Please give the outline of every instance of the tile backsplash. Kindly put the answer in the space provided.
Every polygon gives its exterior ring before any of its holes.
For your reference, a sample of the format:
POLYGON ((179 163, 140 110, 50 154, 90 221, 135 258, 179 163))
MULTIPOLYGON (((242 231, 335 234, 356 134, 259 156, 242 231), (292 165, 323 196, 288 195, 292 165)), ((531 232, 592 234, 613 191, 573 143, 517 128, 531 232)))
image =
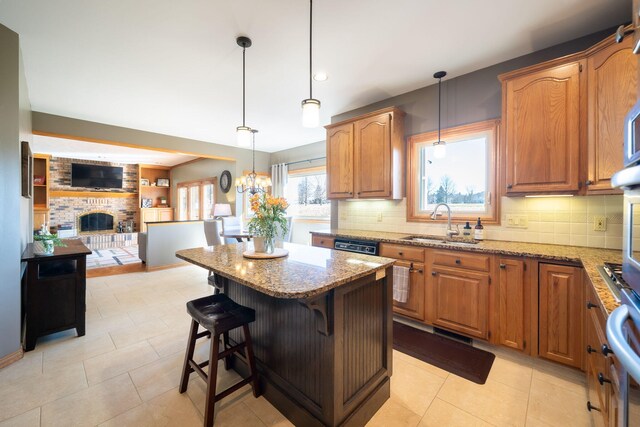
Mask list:
MULTIPOLYGON (((620 249, 622 245, 622 231, 623 197, 619 195, 598 196, 531 198, 522 198, 503 197, 501 201, 501 226, 485 225, 485 239, 500 240, 620 249), (528 223, 527 228, 511 228, 506 226, 506 215, 526 216, 528 223), (606 216, 606 231, 594 231, 594 216, 606 216)), ((338 227, 344 229, 358 229, 416 234, 445 235, 446 224, 438 223, 406 222, 406 199, 395 201, 340 201, 338 207, 338 227)))

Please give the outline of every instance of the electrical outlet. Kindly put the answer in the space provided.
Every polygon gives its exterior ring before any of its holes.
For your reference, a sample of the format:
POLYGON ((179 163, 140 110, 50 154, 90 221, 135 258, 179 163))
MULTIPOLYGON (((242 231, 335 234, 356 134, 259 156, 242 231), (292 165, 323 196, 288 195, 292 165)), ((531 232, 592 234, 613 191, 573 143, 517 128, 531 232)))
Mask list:
POLYGON ((593 230, 596 231, 606 231, 607 226, 606 223, 606 216, 602 215, 597 215, 593 217, 593 230))
POLYGON ((378 222, 382 222, 382 212, 378 212, 377 216, 377 220, 378 222))
POLYGON ((528 217, 525 215, 506 214, 506 226, 510 228, 528 228, 528 217))

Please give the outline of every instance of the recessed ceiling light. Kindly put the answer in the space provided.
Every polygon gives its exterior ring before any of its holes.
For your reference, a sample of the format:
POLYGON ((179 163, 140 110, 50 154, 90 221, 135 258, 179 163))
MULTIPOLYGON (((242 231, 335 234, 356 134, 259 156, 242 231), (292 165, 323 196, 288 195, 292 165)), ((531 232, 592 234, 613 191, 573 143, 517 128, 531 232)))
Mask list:
POLYGON ((313 75, 313 79, 316 81, 326 81, 328 78, 328 74, 327 76, 326 72, 318 72, 313 75))

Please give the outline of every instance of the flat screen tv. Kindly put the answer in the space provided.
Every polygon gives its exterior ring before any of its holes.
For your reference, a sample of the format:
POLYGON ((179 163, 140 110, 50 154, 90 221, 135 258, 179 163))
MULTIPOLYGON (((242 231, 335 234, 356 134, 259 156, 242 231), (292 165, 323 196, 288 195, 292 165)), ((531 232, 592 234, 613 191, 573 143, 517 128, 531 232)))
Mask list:
POLYGON ((101 188, 122 188, 123 184, 123 167, 106 166, 86 164, 72 163, 71 168, 71 187, 78 187, 101 188))

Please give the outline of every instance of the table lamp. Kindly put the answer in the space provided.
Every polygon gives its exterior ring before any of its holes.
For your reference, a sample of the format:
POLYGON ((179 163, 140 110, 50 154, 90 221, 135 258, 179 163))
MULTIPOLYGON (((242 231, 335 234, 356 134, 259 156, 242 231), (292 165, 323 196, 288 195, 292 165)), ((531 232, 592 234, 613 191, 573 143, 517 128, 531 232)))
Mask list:
POLYGON ((232 215, 231 206, 230 204, 214 204, 213 213, 213 217, 216 219, 232 215))

